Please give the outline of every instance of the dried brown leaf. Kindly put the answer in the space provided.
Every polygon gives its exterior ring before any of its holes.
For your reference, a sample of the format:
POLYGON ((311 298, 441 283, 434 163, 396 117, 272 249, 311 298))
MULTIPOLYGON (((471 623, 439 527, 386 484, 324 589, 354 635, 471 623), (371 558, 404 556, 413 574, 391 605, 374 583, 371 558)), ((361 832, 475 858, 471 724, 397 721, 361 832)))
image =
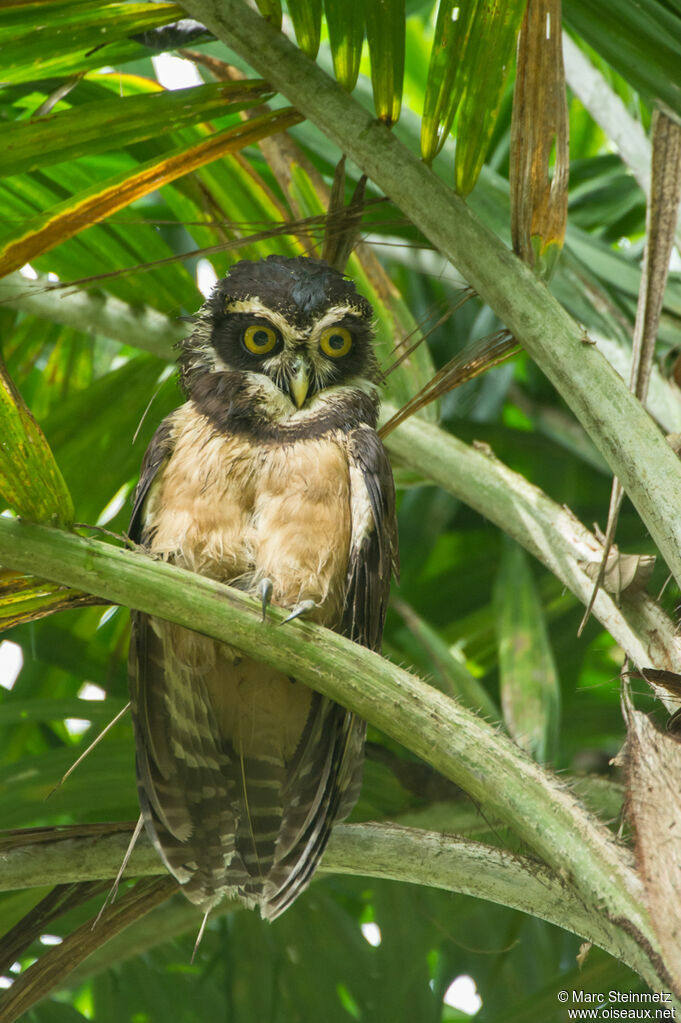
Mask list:
POLYGON ((510 170, 512 234, 514 249, 521 258, 543 275, 550 276, 562 247, 567 217, 569 162, 568 123, 562 50, 561 0, 529 0, 519 38, 517 68, 513 110, 510 170))
MULTIPOLYGON (((626 591, 633 593, 644 590, 651 578, 655 564, 655 557, 650 555, 620 554, 617 548, 614 544, 609 550, 601 583, 606 591, 614 594, 618 597, 626 591)), ((586 575, 593 580, 597 579, 601 566, 601 562, 590 562, 583 565, 586 575)))

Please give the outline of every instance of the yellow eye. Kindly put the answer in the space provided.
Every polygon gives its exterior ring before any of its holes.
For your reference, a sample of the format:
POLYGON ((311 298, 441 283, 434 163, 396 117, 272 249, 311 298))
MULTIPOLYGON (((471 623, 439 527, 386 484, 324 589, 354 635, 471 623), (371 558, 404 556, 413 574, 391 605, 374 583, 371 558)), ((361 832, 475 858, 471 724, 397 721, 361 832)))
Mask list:
POLYGON ((353 340, 349 331, 345 328, 341 326, 332 326, 324 330, 321 335, 319 345, 323 354, 332 359, 338 359, 348 354, 352 347, 353 340))
POLYGON ((278 339, 275 330, 270 327, 260 324, 252 324, 244 330, 243 339, 243 343, 248 352, 260 356, 270 353, 275 348, 278 339))

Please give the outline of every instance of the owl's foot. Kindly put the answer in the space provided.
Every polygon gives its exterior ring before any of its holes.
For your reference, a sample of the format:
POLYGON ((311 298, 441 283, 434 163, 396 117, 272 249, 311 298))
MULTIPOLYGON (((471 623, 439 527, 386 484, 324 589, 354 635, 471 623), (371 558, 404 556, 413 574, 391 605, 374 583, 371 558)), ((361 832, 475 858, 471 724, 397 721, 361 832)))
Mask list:
POLYGON ((314 610, 317 606, 316 601, 309 599, 302 601, 296 605, 288 616, 281 624, 285 624, 297 618, 305 615, 314 610))
POLYGON ((267 608, 270 602, 273 590, 273 584, 270 578, 264 577, 259 583, 256 590, 257 595, 259 596, 261 601, 262 617, 261 621, 265 623, 267 608))

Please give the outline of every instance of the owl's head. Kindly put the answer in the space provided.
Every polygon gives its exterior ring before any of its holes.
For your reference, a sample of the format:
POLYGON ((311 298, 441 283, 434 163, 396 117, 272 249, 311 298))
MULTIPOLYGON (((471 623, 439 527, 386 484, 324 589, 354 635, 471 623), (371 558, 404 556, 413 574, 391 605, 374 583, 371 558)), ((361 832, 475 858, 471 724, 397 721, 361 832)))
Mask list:
POLYGON ((372 344, 372 306, 356 291, 354 283, 323 261, 303 257, 291 258, 272 256, 256 262, 242 261, 233 266, 227 276, 218 282, 196 317, 194 332, 181 345, 180 365, 183 385, 190 395, 198 378, 208 374, 236 373, 245 375, 254 391, 266 391, 292 413, 307 406, 324 391, 344 387, 365 387, 377 381, 380 375, 372 344))

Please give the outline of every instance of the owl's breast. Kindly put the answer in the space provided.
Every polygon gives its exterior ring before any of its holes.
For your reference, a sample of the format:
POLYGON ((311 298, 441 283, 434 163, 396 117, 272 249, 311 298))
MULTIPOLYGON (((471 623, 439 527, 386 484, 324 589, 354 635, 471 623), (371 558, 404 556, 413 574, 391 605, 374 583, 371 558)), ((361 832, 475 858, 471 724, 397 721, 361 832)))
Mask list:
POLYGON ((306 439, 271 448, 257 477, 255 505, 253 519, 255 579, 270 578, 273 584, 273 602, 290 608, 303 600, 313 600, 319 607, 310 617, 333 627, 340 619, 344 598, 351 534, 350 477, 346 451, 341 441, 328 436, 315 439, 306 439))
POLYGON ((285 443, 262 442, 246 435, 221 433, 188 402, 175 414, 173 451, 149 493, 144 516, 144 534, 152 553, 199 573, 252 591, 263 577, 272 580, 272 601, 287 608, 311 599, 319 606, 312 616, 330 627, 338 623, 343 605, 351 533, 350 478, 347 453, 341 436, 304 437, 285 443))

